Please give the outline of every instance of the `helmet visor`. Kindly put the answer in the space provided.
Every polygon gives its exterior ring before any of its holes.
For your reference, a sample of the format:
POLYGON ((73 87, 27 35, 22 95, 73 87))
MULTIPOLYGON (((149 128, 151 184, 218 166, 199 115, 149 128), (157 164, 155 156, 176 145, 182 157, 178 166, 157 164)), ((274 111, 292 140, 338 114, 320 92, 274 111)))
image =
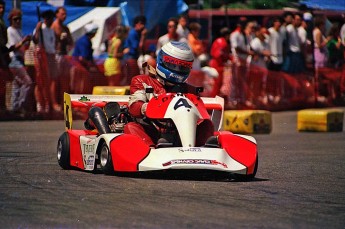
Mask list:
POLYGON ((193 61, 187 61, 178 59, 168 55, 163 52, 162 59, 163 65, 170 70, 178 73, 189 74, 192 68, 193 61))

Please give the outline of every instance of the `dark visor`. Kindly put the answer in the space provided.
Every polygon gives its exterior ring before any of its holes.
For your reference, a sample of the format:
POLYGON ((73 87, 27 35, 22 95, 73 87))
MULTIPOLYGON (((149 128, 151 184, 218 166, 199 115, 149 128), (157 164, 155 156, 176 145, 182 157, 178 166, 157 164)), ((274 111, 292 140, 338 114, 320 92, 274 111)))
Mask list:
POLYGON ((182 73, 189 73, 191 70, 193 62, 191 61, 186 61, 175 58, 168 55, 163 52, 162 55, 162 61, 165 66, 169 69, 175 72, 182 73))

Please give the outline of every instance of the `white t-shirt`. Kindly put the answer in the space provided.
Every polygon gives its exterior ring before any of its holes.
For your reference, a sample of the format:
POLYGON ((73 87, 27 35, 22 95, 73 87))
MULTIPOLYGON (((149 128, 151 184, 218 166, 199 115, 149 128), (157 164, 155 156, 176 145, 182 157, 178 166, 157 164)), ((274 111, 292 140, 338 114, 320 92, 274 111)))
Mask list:
POLYGON ((267 68, 266 67, 265 55, 264 57, 261 53, 266 50, 269 50, 269 43, 268 45, 267 41, 262 41, 258 38, 256 37, 251 41, 250 46, 255 53, 259 54, 259 57, 255 59, 253 58, 252 57, 251 63, 261 67, 267 68))
POLYGON ((290 51, 295 52, 299 52, 301 51, 300 44, 300 38, 299 38, 297 29, 291 24, 289 24, 286 28, 287 33, 288 45, 290 51))
MULTIPOLYGON (((54 54, 56 53, 55 44, 55 34, 54 30, 48 27, 47 27, 45 23, 43 23, 42 26, 42 30, 44 45, 45 50, 47 53, 54 54)), ((40 43, 41 41, 41 37, 39 37, 40 43)), ((34 32, 35 34, 35 29, 34 32)))
POLYGON ((271 54, 271 59, 274 64, 282 64, 283 62, 283 46, 284 36, 281 32, 281 30, 279 31, 277 31, 272 27, 268 29, 270 35, 269 36, 269 43, 268 41, 270 51, 272 55, 271 54))
POLYGON ((344 23, 341 28, 340 33, 341 40, 343 45, 345 46, 345 23, 344 23))
POLYGON ((247 58, 247 54, 241 53, 237 53, 236 48, 239 48, 243 50, 248 50, 248 44, 246 44, 244 35, 240 32, 239 31, 235 31, 230 34, 231 51, 235 58, 240 57, 241 59, 245 59, 247 58))
POLYGON ((180 37, 178 34, 178 38, 176 40, 172 39, 170 39, 168 34, 166 34, 164 35, 160 37, 159 37, 156 48, 156 54, 157 56, 159 52, 162 47, 166 44, 171 41, 176 41, 183 42, 187 43, 188 41, 184 37, 180 37))
POLYGON ((179 37, 185 37, 183 38, 188 39, 188 35, 190 32, 188 28, 184 28, 179 24, 178 24, 176 32, 181 36, 179 37))
MULTIPOLYGON (((14 45, 21 42, 23 38, 23 36, 21 30, 10 26, 7 30, 7 35, 8 39, 7 46, 9 48, 14 45)), ((23 51, 20 49, 18 49, 10 53, 10 57, 16 56, 20 56, 23 57, 24 55, 23 51)))
POLYGON ((301 44, 306 44, 307 40, 307 33, 306 29, 302 26, 301 26, 299 27, 298 28, 298 34, 301 44))

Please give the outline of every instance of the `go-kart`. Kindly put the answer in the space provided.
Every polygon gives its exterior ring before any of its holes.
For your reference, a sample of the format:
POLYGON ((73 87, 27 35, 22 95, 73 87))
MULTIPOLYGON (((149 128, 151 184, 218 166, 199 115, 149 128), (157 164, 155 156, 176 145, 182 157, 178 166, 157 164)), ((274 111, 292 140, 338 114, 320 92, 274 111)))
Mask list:
MULTIPOLYGON (((57 157, 59 165, 64 169, 76 168, 89 171, 101 170, 106 174, 113 174, 117 172, 141 172, 163 170, 191 170, 222 171, 237 179, 250 180, 255 177, 258 166, 258 155, 256 141, 253 137, 244 135, 234 134, 229 131, 221 131, 224 107, 224 101, 222 97, 208 98, 188 93, 169 93, 156 96, 152 94, 147 106, 145 121, 159 130, 163 130, 162 136, 170 136, 169 141, 159 143, 155 146, 148 146, 139 136, 123 133, 123 127, 129 122, 134 121, 128 113, 128 107, 129 96, 109 95, 92 95, 70 94, 64 93, 64 108, 66 131, 59 137, 57 149, 57 157), (215 133, 202 145, 196 145, 197 137, 196 130, 198 124, 202 121, 208 121, 213 123, 215 133), (75 108, 89 109, 89 115, 94 119, 85 121, 85 129, 79 130, 72 129, 72 111, 75 108)), ((148 89, 147 93, 151 93, 148 89)))

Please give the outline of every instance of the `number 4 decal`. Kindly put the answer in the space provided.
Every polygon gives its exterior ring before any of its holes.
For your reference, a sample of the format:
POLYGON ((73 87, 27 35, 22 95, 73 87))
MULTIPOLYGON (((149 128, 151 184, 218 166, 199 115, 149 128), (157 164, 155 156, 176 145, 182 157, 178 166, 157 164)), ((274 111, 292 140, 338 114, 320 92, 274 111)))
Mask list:
POLYGON ((176 110, 180 107, 183 106, 187 108, 191 108, 191 106, 187 101, 186 99, 182 98, 180 98, 176 103, 174 107, 174 110, 176 110))

